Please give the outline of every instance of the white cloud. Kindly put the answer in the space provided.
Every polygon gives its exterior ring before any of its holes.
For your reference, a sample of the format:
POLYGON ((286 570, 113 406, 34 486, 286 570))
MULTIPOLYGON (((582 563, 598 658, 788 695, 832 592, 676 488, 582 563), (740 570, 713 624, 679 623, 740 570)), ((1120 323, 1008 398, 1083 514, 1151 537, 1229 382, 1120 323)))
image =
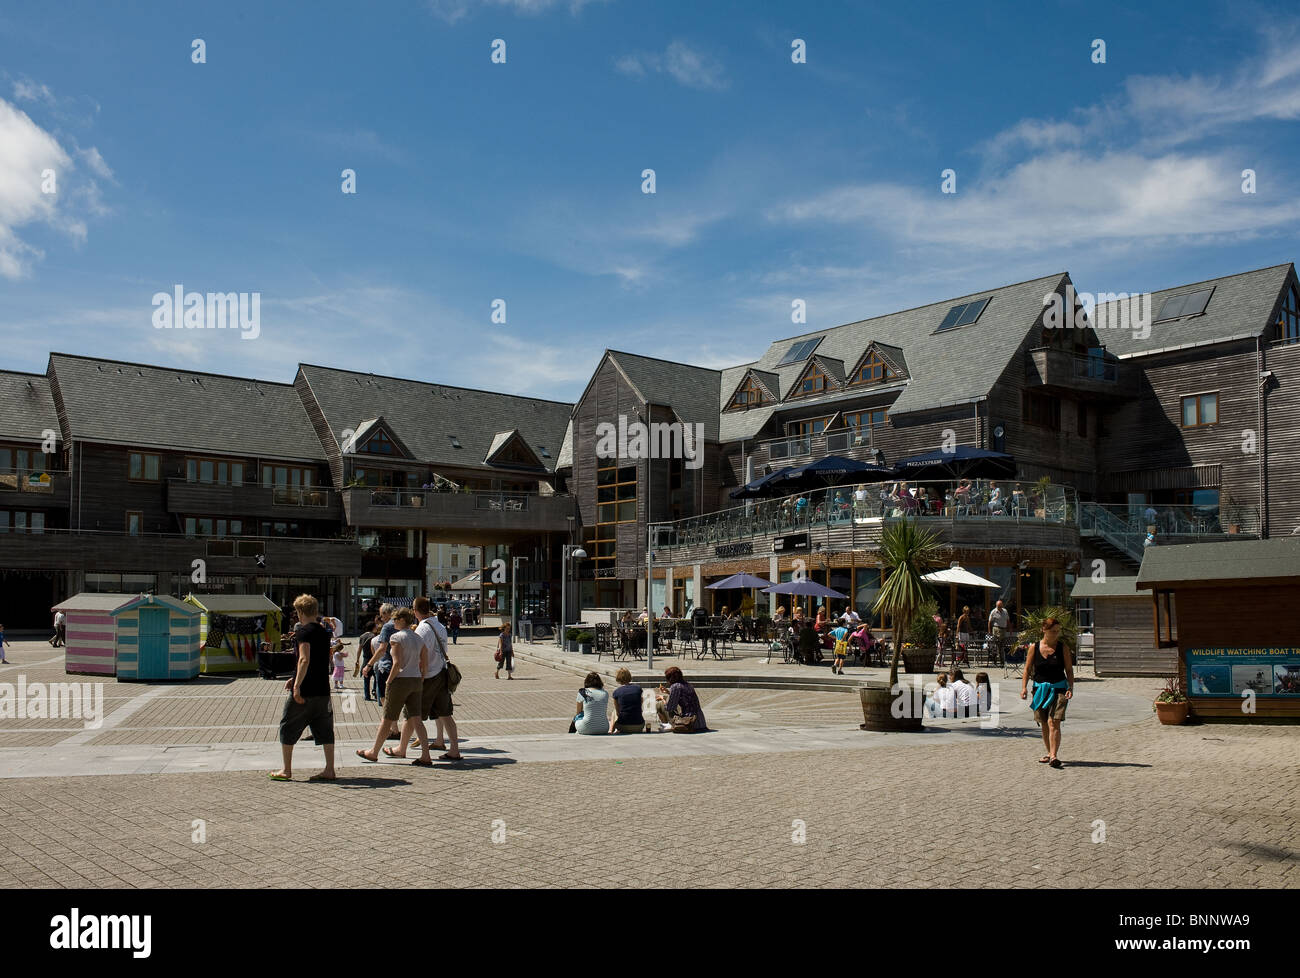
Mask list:
POLYGON ((47 85, 35 83, 29 79, 24 78, 13 82, 13 93, 15 101, 23 101, 42 102, 49 105, 54 105, 56 100, 52 92, 47 85))
POLYGON ((33 223, 43 223, 67 229, 72 227, 59 213, 57 195, 42 193, 45 171, 53 171, 57 187, 72 164, 69 157, 52 136, 33 122, 23 111, 0 98, 0 277, 19 278, 26 274, 32 261, 41 259, 41 251, 20 239, 18 229, 33 223))
POLYGON ((509 8, 524 15, 538 15, 557 7, 567 7, 571 14, 577 15, 583 7, 595 2, 605 2, 605 0, 428 0, 428 7, 436 16, 450 24, 455 24, 474 12, 490 8, 509 8))
POLYGON ((615 59, 614 68, 622 74, 640 78, 649 72, 666 73, 683 86, 704 90, 720 90, 726 88, 728 84, 722 64, 717 60, 679 40, 673 40, 662 53, 627 54, 615 59))

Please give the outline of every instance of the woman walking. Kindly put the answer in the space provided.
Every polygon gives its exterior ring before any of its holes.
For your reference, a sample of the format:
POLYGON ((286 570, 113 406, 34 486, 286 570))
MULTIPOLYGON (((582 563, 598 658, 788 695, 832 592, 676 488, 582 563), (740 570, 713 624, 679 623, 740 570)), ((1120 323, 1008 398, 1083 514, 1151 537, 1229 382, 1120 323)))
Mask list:
POLYGON ((501 668, 505 668, 507 672, 507 680, 513 680, 513 647, 511 631, 511 626, 508 622, 502 624, 498 641, 498 645, 494 656, 497 663, 497 668, 494 672, 494 679, 499 679, 499 672, 501 668))
POLYGON ((1047 754, 1038 760, 1055 768, 1062 768, 1058 755, 1061 738, 1061 728, 1068 702, 1072 697, 1074 682, 1072 663, 1072 650, 1060 639, 1061 625, 1057 618, 1049 618, 1044 622, 1042 638, 1029 647, 1020 697, 1026 699, 1028 679, 1033 676, 1034 687, 1031 705, 1040 727, 1047 754))
POLYGON ((953 661, 954 667, 959 661, 968 662, 967 653, 971 638, 971 618, 969 606, 963 606, 962 613, 958 620, 956 628, 957 634, 957 648, 954 652, 953 661))

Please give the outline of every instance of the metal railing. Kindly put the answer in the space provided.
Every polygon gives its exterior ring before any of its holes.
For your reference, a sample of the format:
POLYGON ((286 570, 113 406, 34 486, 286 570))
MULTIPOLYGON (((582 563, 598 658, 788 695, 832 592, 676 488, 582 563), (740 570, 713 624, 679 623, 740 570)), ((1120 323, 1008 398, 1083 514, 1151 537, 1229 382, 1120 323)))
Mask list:
POLYGON ((1187 505, 1103 504, 1087 502, 1081 505, 1079 522, 1081 533, 1098 535, 1140 563, 1149 528, 1154 526, 1156 530, 1155 544, 1193 543, 1208 537, 1218 537, 1237 533, 1257 537, 1261 529, 1258 506, 1241 504, 1223 505, 1187 505))
POLYGON ((404 490, 372 488, 370 492, 370 505, 375 506, 385 506, 419 508, 435 505, 439 498, 466 496, 474 497, 474 509, 507 512, 523 512, 532 508, 531 500, 537 500, 541 494, 514 492, 462 492, 454 493, 436 490, 404 490))
POLYGON ((1078 378, 1102 381, 1108 383, 1118 383, 1118 363, 1097 358, 1071 354, 1072 362, 1072 376, 1078 378))
POLYGON ((877 483, 831 487, 748 504, 670 523, 656 524, 656 548, 666 548, 733 543, 776 534, 799 532, 806 529, 908 518, 938 523, 954 523, 967 521, 1075 525, 1080 510, 1075 488, 1051 483, 1044 489, 1038 485, 1007 481, 969 480, 964 488, 960 479, 877 483))

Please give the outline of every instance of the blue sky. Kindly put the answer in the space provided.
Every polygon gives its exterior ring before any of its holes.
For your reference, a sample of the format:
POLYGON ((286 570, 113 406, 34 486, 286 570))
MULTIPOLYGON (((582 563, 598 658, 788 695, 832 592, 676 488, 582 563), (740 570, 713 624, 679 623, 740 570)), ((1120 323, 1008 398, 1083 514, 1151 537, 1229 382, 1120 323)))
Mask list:
POLYGON ((43 371, 51 349, 289 381, 298 361, 574 400, 606 346, 713 367, 749 361, 781 337, 1067 269, 1084 291, 1145 291, 1295 259, 1300 201, 1300 22, 1285 4, 1151 3, 1136 11, 1101 3, 876 5, 862 3, 453 0, 401 3, 55 3, 8 0, 0 23, 0 368, 43 371), (261 293, 261 334, 153 329, 151 296, 179 284, 188 290, 261 293), (808 326, 790 324, 792 299, 807 301, 808 326), (957 194, 940 193, 941 170, 956 170, 957 194), (357 194, 341 193, 342 169, 357 171, 357 194), (57 194, 40 193, 42 170, 56 171, 57 194), (1256 170, 1257 193, 1241 193, 1241 170, 1256 170), (657 194, 642 194, 642 169, 656 170, 657 194), (791 63, 792 39, 806 41, 807 64, 791 63), (491 301, 506 300, 507 323, 491 323, 491 301), (206 64, 191 62, 192 39, 205 40, 206 64), (506 63, 492 64, 491 43, 506 41, 506 63), (1091 61, 1093 39, 1106 41, 1106 63, 1091 61))

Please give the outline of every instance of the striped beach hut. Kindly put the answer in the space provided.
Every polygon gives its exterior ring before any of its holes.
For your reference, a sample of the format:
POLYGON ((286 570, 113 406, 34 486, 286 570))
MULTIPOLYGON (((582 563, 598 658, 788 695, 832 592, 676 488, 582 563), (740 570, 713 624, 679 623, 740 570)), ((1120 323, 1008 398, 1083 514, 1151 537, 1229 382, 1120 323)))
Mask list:
POLYGON ((200 670, 203 674, 256 671, 257 667, 257 653, 262 642, 269 642, 273 650, 279 651, 282 626, 280 608, 264 595, 191 594, 183 600, 201 611, 200 628, 201 651, 200 670))
POLYGON ((139 594, 81 592, 55 606, 53 610, 64 612, 66 620, 65 672, 72 674, 104 675, 111 676, 116 673, 116 626, 112 613, 125 604, 137 598, 139 594))
POLYGON ((116 664, 118 680, 184 680, 196 678, 199 673, 199 632, 201 612, 194 606, 169 596, 139 595, 110 613, 116 622, 116 664))

